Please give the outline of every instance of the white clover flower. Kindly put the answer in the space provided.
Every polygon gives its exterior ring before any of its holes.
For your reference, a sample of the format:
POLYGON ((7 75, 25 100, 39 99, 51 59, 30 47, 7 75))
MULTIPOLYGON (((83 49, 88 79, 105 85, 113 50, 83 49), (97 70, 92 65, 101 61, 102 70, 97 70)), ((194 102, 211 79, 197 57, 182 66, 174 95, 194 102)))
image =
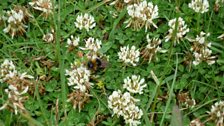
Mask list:
POLYGON ((84 14, 78 15, 78 17, 76 19, 75 26, 81 30, 82 29, 86 29, 88 32, 91 28, 92 30, 96 25, 94 18, 92 15, 86 13, 83 15, 84 14))
POLYGON ((121 100, 123 105, 126 106, 132 104, 136 104, 134 103, 141 101, 139 99, 135 99, 134 96, 133 98, 129 92, 125 92, 122 97, 121 100))
POLYGON ((144 14, 140 13, 140 10, 143 8, 139 8, 141 7, 137 4, 132 4, 134 5, 128 5, 127 7, 127 11, 128 13, 131 18, 140 18, 144 16, 142 15, 144 14))
POLYGON ((215 60, 213 59, 217 58, 215 56, 211 56, 212 54, 212 50, 211 50, 207 48, 203 49, 201 49, 201 52, 196 52, 196 50, 193 54, 195 58, 195 61, 194 59, 193 63, 195 66, 202 62, 203 61, 205 61, 209 64, 207 65, 211 65, 215 63, 215 60))
POLYGON ((191 98, 193 99, 186 99, 186 102, 185 100, 184 104, 186 107, 187 108, 194 108, 196 104, 196 103, 195 99, 191 98))
POLYGON ((224 0, 216 0, 215 2, 215 6, 219 7, 218 8, 222 6, 224 6, 224 0))
POLYGON ((222 126, 224 123, 224 101, 221 101, 217 102, 213 105, 212 106, 210 112, 208 112, 212 119, 215 120, 216 126, 222 126))
POLYGON ((7 93, 8 97, 7 102, 4 104, 3 105, 0 109, 1 110, 5 109, 8 105, 8 107, 13 109, 15 114, 17 115, 18 113, 18 111, 25 111, 25 108, 23 104, 27 98, 25 95, 28 91, 29 87, 27 84, 26 86, 22 85, 15 83, 17 84, 12 85, 14 84, 9 84, 7 89, 5 89, 5 93, 7 93))
POLYGON ((119 59, 125 63, 127 64, 129 63, 133 65, 134 66, 136 66, 139 61, 140 52, 138 48, 137 50, 135 46, 130 47, 132 48, 130 50, 129 48, 129 44, 128 46, 122 47, 120 48, 120 52, 118 52, 119 59))
POLYGON ((176 18, 170 20, 168 24, 169 28, 170 26, 169 33, 165 38, 165 42, 167 42, 174 37, 173 40, 174 38, 174 46, 176 45, 176 41, 179 45, 179 42, 186 34, 187 33, 189 32, 189 28, 187 28, 187 25, 186 25, 184 20, 180 17, 178 19, 176 18), (174 36, 174 32, 176 29, 176 33, 174 36), (176 25, 177 22, 177 27, 176 25))
POLYGON ((44 34, 42 38, 44 41, 49 43, 54 41, 54 30, 52 28, 52 31, 46 34, 44 34))
POLYGON ((35 78, 31 75, 28 75, 25 71, 24 73, 20 74, 22 73, 18 73, 19 78, 22 79, 33 79, 35 78))
MULTIPOLYGON (((16 96, 17 95, 22 95, 28 92, 29 86, 23 87, 24 89, 21 90, 23 91, 20 91, 17 89, 18 88, 13 85, 9 85, 8 88, 10 90, 14 92, 16 96)), ((10 97, 11 97, 11 96, 10 95, 10 97)))
POLYGON ((197 52, 194 52, 193 54, 195 58, 195 61, 194 59, 193 63, 195 66, 199 64, 201 61, 200 59, 202 58, 202 55, 197 52))
POLYGON ((132 1, 133 0, 124 0, 124 3, 128 3, 132 1))
POLYGON ((204 44, 206 40, 206 37, 210 36, 210 33, 207 34, 202 31, 201 33, 200 31, 200 35, 197 35, 195 41, 199 43, 200 44, 204 44))
POLYGON ((80 39, 81 38, 77 37, 74 38, 72 34, 71 37, 67 39, 67 44, 70 46, 74 46, 75 47, 79 45, 80 39))
POLYGON ((202 50, 203 58, 204 58, 208 59, 205 61, 209 64, 207 65, 211 65, 215 63, 217 61, 213 60, 217 57, 213 56, 211 56, 212 54, 212 50, 208 49, 210 48, 205 48, 207 49, 202 50))
POLYGON ((8 88, 4 91, 8 94, 8 98, 5 104, 1 107, 0 106, 0 110, 4 109, 7 107, 13 110, 14 110, 15 114, 19 113, 17 112, 20 111, 25 111, 25 109, 23 105, 23 103, 27 98, 28 97, 24 96, 28 91, 29 90, 29 86, 33 84, 29 79, 33 79, 34 77, 30 75, 29 76, 26 72, 24 73, 18 73, 16 70, 16 68, 12 61, 5 59, 3 63, 1 64, 0 69, 0 81, 1 83, 4 82, 8 84, 8 88))
POLYGON ((76 90, 74 91, 69 94, 68 95, 68 99, 65 101, 69 102, 73 105, 73 109, 79 108, 78 109, 79 113, 84 106, 89 100, 91 95, 87 92, 82 92, 78 90, 76 90))
POLYGON ((92 38, 91 36, 90 38, 89 38, 85 41, 86 45, 85 43, 85 48, 82 49, 86 50, 90 50, 96 52, 101 48, 101 44, 102 44, 101 40, 92 38))
POLYGON ((125 27, 129 27, 132 26, 135 30, 139 30, 140 29, 144 26, 145 26, 145 32, 152 25, 156 28, 157 28, 156 24, 152 21, 157 18, 158 18, 158 6, 153 4, 152 2, 148 2, 145 0, 144 1, 130 5, 127 6, 127 10, 129 15, 131 18, 125 22, 128 25, 125 27))
POLYGON ((195 39, 189 39, 188 37, 188 39, 191 43, 192 41, 194 45, 191 47, 191 51, 197 50, 199 49, 195 47, 201 47, 202 49, 202 46, 208 48, 206 47, 211 47, 211 42, 207 42, 206 39, 206 38, 210 36, 210 33, 207 33, 207 34, 202 31, 201 30, 200 35, 197 35, 195 39))
POLYGON ((132 75, 130 80, 130 77, 128 77, 124 79, 124 83, 123 88, 126 88, 129 92, 134 93, 136 93, 143 94, 143 90, 147 85, 143 83, 145 82, 144 78, 140 79, 140 76, 134 75, 132 75))
POLYGON ((216 0, 215 4, 216 3, 224 3, 224 0, 216 0))
POLYGON ((213 56, 212 55, 212 50, 208 49, 211 47, 211 42, 207 42, 206 39, 210 34, 209 33, 207 34, 203 32, 200 32, 200 35, 197 35, 196 39, 187 39, 191 42, 193 42, 193 44, 191 48, 191 51, 193 51, 193 53, 195 60, 193 62, 194 65, 198 65, 200 63, 204 61, 208 63, 208 65, 211 65, 215 63, 215 58, 217 57, 213 56))
MULTIPOLYGON (((136 2, 140 0, 114 0, 109 4, 111 5, 115 5, 116 7, 122 7, 126 5, 127 4, 131 3, 132 2, 136 2), (119 5, 120 5, 121 6, 119 6, 119 5)), ((111 0, 107 0, 109 1, 111 0)))
POLYGON ((124 114, 124 117, 125 123, 130 125, 131 126, 136 126, 141 124, 141 121, 140 120, 143 115, 143 113, 141 109, 139 109, 139 107, 132 104, 132 105, 127 106, 126 111, 124 111, 128 113, 124 114))
POLYGON ((7 11, 8 18, 7 19, 8 26, 2 30, 4 31, 2 32, 9 33, 12 37, 13 39, 15 35, 19 34, 21 35, 25 33, 26 32, 25 29, 26 28, 28 27, 23 23, 24 17, 25 19, 24 12, 20 9, 17 11, 13 10, 9 11, 7 11))
POLYGON ((188 6, 190 6, 188 7, 194 10, 195 12, 200 13, 204 13, 209 11, 209 4, 208 0, 192 0, 191 3, 190 2, 188 6))
POLYGON ((2 64, 1 63, 0 72, 0 81, 1 83, 4 82, 9 79, 14 78, 12 77, 17 76, 18 73, 16 69, 15 70, 15 66, 12 61, 11 61, 7 59, 6 58, 2 64))
POLYGON ((158 18, 158 6, 156 5, 154 6, 152 2, 148 2, 148 4, 146 0, 144 1, 139 4, 140 8, 141 8, 143 9, 139 12, 144 13, 143 17, 141 18, 145 21, 146 21, 145 27, 147 32, 147 28, 150 28, 151 23, 155 28, 157 28, 156 24, 152 21, 157 18, 158 18))
POLYGON ((4 82, 8 80, 14 80, 18 79, 20 80, 29 79, 33 79, 34 77, 30 75, 28 75, 25 71, 24 73, 20 73, 17 71, 15 66, 12 61, 11 61, 7 59, 6 58, 2 64, 1 63, 0 70, 0 82, 4 82))
POLYGON ((136 126, 142 123, 138 120, 140 120, 143 114, 142 110, 137 106, 136 107, 136 102, 139 102, 139 100, 131 96, 129 92, 125 92, 123 95, 120 90, 116 91, 115 91, 109 96, 108 101, 108 107, 113 110, 113 117, 116 114, 118 117, 121 116, 125 119, 125 123, 130 125, 132 126, 136 126))
POLYGON ((66 78, 68 79, 68 84, 69 86, 73 86, 76 89, 80 90, 82 92, 86 92, 89 88, 92 84, 93 86, 93 84, 89 82, 90 78, 90 70, 89 70, 85 67, 84 66, 80 66, 80 67, 72 69, 73 70, 66 70, 66 75, 70 77, 66 78))
POLYGON ((146 48, 152 52, 150 53, 156 54, 158 52, 164 53, 168 51, 163 49, 160 47, 161 42, 162 44, 161 39, 157 38, 150 39, 148 35, 147 36, 147 40, 148 44, 147 44, 146 48))
POLYGON ((181 106, 182 104, 182 107, 187 108, 194 108, 196 104, 196 103, 195 99, 191 98, 189 94, 189 92, 180 92, 179 94, 178 92, 177 98, 181 106))
POLYGON ((195 119, 191 121, 189 126, 204 126, 204 125, 199 119, 195 119))
POLYGON ((149 61, 150 63, 152 59, 156 54, 157 52, 164 53, 168 51, 163 49, 160 47, 161 42, 162 43, 160 39, 158 38, 156 38, 150 39, 148 34, 146 37, 148 43, 145 49, 143 49, 142 53, 141 51, 142 56, 144 59, 149 61))
POLYGON ((47 17, 48 15, 54 13, 52 12, 53 8, 51 0, 33 0, 33 2, 29 2, 29 6, 30 5, 35 9, 43 12, 44 16, 47 17))
POLYGON ((25 111, 25 108, 23 104, 27 98, 26 97, 25 95, 24 97, 25 92, 26 94, 28 90, 28 86, 21 92, 17 89, 19 88, 12 86, 14 85, 9 85, 8 89, 5 89, 5 91, 8 95, 8 101, 2 106, 0 110, 1 110, 5 108, 8 106, 13 108, 15 114, 17 115, 18 113, 18 111, 25 111))
POLYGON ((121 100, 123 94, 122 94, 120 90, 116 91, 112 91, 114 92, 109 96, 108 101, 108 107, 114 110, 112 111, 114 112, 113 115, 116 114, 118 115, 116 116, 120 116, 123 115, 122 108, 123 110, 122 106, 123 107, 121 100))
POLYGON ((13 10, 6 12, 10 15, 7 21, 8 23, 12 23, 12 22, 16 23, 17 22, 22 22, 22 21, 24 17, 23 11, 21 10, 20 10, 17 12, 13 10))

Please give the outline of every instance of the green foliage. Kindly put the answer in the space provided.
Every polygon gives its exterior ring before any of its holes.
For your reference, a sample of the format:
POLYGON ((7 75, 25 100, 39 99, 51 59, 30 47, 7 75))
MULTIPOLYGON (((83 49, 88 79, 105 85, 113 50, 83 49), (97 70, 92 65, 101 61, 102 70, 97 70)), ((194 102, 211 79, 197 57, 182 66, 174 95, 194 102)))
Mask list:
MULTIPOLYGON (((143 117, 141 118, 142 126, 151 126, 155 125, 166 126, 174 126, 189 125, 190 121, 199 117, 204 122, 208 117, 207 111, 210 111, 211 105, 217 101, 223 100, 224 96, 224 41, 216 38, 224 32, 224 7, 220 7, 219 12, 213 11, 214 1, 210 2, 209 12, 200 15, 200 20, 195 12, 188 7, 189 0, 152 0, 153 4, 157 4, 159 9, 159 18, 155 20, 158 29, 152 27, 146 33, 144 28, 136 32, 131 28, 126 28, 125 22, 129 17, 125 7, 120 10, 117 9, 105 0, 83 0, 53 1, 55 8, 52 14, 45 18, 37 11, 31 8, 26 0, 3 0, 0 4, 0 10, 10 10, 15 5, 19 5, 28 6, 29 11, 33 17, 28 22, 25 35, 12 38, 9 34, 2 32, 6 25, 0 21, 0 60, 1 64, 5 59, 11 59, 16 65, 19 71, 26 72, 35 77, 36 79, 33 93, 28 95, 28 98, 24 105, 28 113, 15 115, 11 109, 5 109, 0 111, 0 126, 31 126, 35 125, 42 126, 84 126, 96 123, 100 126, 120 126, 125 125, 124 121, 122 117, 113 116, 113 111, 108 108, 108 97, 116 90, 124 91, 123 86, 123 79, 134 74, 139 75, 144 78, 147 85, 142 95, 136 94, 133 96, 141 101, 138 104, 143 111, 143 117), (88 60, 84 58, 80 58, 77 54, 80 50, 77 46, 71 51, 68 50, 66 42, 70 35, 79 36, 81 41, 78 46, 85 47, 84 41, 89 37, 93 37, 102 40, 102 47, 98 53, 109 56, 109 61, 105 69, 94 73, 97 77, 93 79, 94 85, 90 91, 90 98, 81 111, 74 109, 71 103, 67 101, 68 95, 73 89, 67 85, 68 80, 65 74, 65 70, 70 69, 70 64, 76 61, 87 64, 88 60), (185 64, 185 60, 186 52, 190 52, 191 45, 192 43, 185 39, 176 46, 172 46, 172 42, 164 42, 164 37, 169 33, 168 20, 181 16, 190 29, 186 37, 195 38, 201 30, 212 35, 208 38, 212 43, 212 52, 216 57, 216 63, 212 65, 203 62, 196 66, 192 64, 185 64), (135 67, 127 65, 120 61, 117 54, 121 47, 127 45, 131 46, 134 45, 142 51, 147 44, 146 37, 147 33, 152 38, 156 37, 162 39, 161 47, 168 51, 165 53, 157 53, 155 58, 150 62, 145 61, 141 57, 139 64, 135 67), (88 32, 85 30, 80 30, 76 28, 74 23, 78 15, 86 12, 92 14, 96 22, 96 27, 88 32), (185 109, 179 102, 177 94, 183 92, 188 92, 190 97, 196 101, 196 105, 192 108, 185 109), (44 42, 42 39, 43 35, 51 31, 54 28, 54 42, 44 42), (153 71, 159 80, 159 84, 156 84, 149 71, 153 71), (96 84, 102 81, 103 89, 96 84), (115 19, 112 14, 117 15, 115 19), (178 104, 179 108, 173 106, 178 104)), ((0 107, 7 101, 7 95, 4 90, 8 87, 6 83, 0 83, 0 107)), ((205 123, 209 126, 215 125, 215 121, 210 121, 205 123)), ((83 51, 84 55, 87 52, 83 51)))

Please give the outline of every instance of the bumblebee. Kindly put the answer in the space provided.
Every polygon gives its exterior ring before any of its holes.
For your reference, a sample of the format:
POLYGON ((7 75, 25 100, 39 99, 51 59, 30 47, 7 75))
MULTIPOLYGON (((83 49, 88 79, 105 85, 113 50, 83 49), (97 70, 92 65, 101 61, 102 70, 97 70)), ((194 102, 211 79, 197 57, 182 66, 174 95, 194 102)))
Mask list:
POLYGON ((99 70, 101 70, 105 68, 106 68, 107 62, 108 61, 105 61, 97 57, 97 58, 92 59, 88 61, 87 66, 89 70, 90 68, 90 70, 95 72, 99 70))

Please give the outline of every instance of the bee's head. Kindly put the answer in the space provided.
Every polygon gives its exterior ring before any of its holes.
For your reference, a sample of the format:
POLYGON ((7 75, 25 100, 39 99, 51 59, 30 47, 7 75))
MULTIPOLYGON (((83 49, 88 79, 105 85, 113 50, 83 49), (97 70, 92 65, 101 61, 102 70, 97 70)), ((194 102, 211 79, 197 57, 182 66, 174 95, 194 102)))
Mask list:
POLYGON ((94 66, 93 62, 89 61, 87 64, 88 68, 92 69, 94 66))

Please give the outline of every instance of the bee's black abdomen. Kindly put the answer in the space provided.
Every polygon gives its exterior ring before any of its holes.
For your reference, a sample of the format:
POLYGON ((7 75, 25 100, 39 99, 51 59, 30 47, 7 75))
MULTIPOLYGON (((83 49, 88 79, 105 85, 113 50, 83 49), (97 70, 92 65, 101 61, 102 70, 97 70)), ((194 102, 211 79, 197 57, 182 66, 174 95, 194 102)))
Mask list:
POLYGON ((96 58, 96 62, 97 66, 101 66, 102 64, 101 60, 98 58, 96 58))

